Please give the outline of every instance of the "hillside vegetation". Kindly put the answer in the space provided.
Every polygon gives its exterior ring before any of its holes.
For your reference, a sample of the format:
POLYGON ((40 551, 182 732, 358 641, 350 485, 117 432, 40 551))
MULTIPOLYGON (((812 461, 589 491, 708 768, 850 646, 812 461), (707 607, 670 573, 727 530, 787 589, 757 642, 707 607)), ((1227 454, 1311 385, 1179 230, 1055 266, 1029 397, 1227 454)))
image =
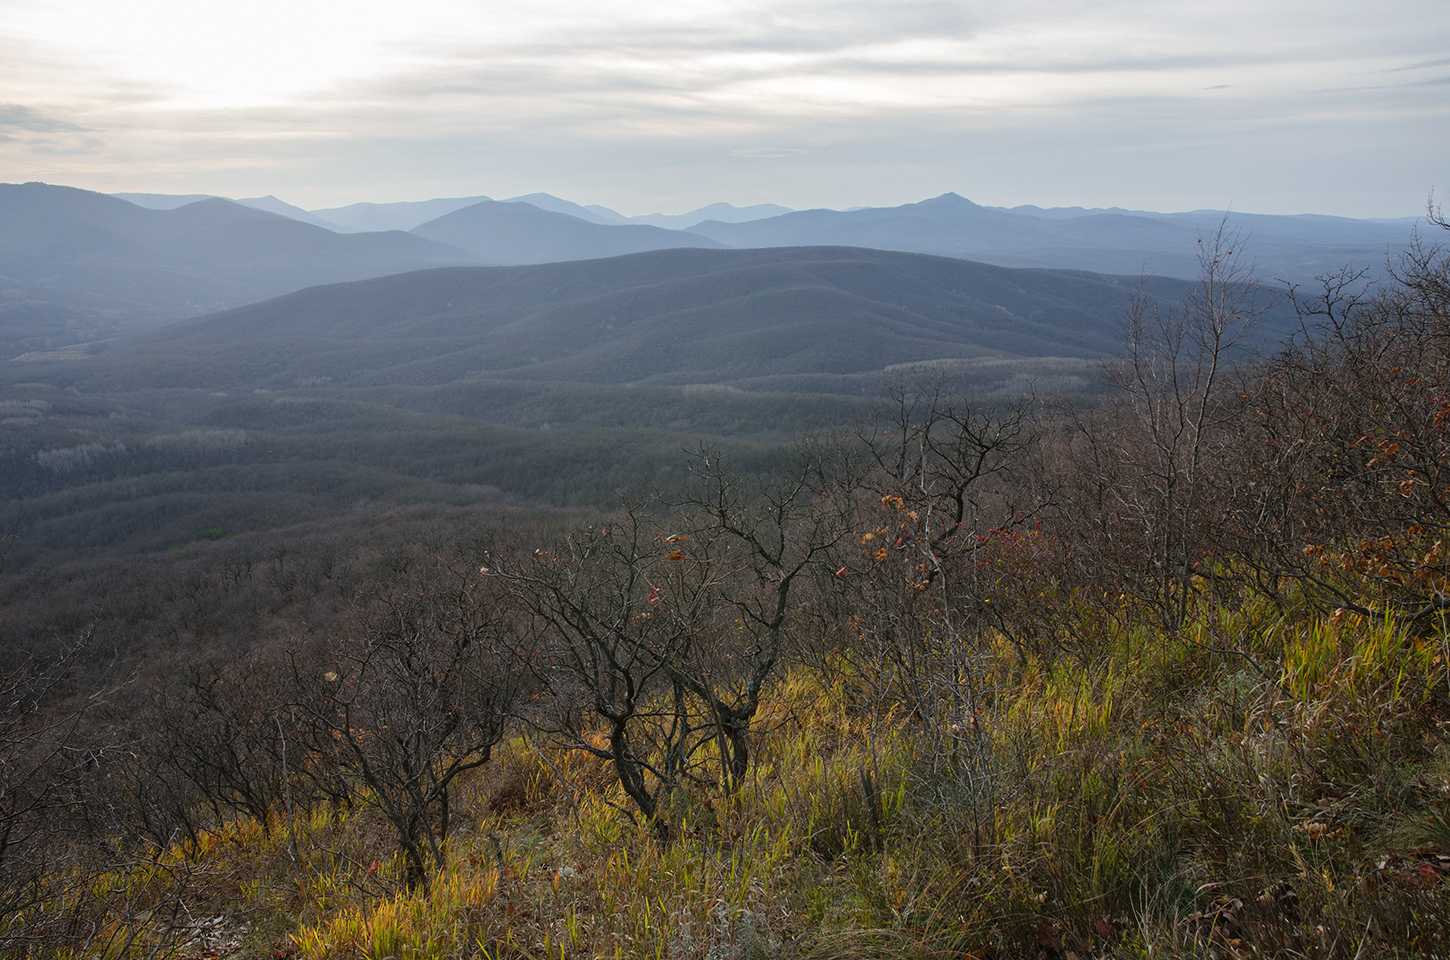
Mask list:
POLYGON ((942 369, 902 371, 870 418, 799 443, 769 470, 742 470, 736 455, 702 446, 669 489, 627 496, 614 512, 540 513, 473 506, 417 508, 347 526, 198 540, 185 567, 154 568, 149 595, 111 579, 96 604, 155 644, 150 658, 124 662, 81 622, 53 654, 8 670, 0 735, 0 951, 19 957, 585 958, 590 957, 1436 957, 1450 945, 1450 557, 1450 259, 1435 248, 1413 250, 1394 286, 1372 293, 1344 274, 1297 302, 1303 330, 1273 358, 1253 361, 1243 352, 1265 314, 1231 237, 1205 244, 1201 282, 1175 303, 1140 296, 1127 301, 1105 400, 1087 411, 1032 397, 988 402, 960 394, 942 369))
MULTIPOLYGON (((7 379, 43 380, 92 393, 149 386, 234 390, 439 384, 487 377, 521 381, 613 383, 736 383, 780 375, 869 374, 876 379, 891 364, 955 359, 1049 357, 1102 358, 1116 349, 1115 322, 1139 284, 1135 279, 1042 270, 1014 270, 947 258, 846 248, 802 248, 764 251, 663 250, 601 260, 503 268, 448 268, 320 287, 119 340, 55 364, 43 358, 10 368, 7 379)), ((1190 287, 1184 281, 1151 278, 1144 292, 1173 301, 1190 287)), ((1287 333, 1290 312, 1280 310, 1274 332, 1287 333)))
MULTIPOLYGON (((5 515, 26 517, 11 569, 29 570, 41 558, 159 549, 191 542, 195 531, 255 532, 333 516, 346 525, 362 513, 421 503, 513 503, 610 507, 622 488, 673 484, 682 478, 681 451, 707 443, 732 451, 748 471, 775 460, 783 443, 804 432, 866 416, 888 370, 900 364, 945 363, 959 388, 981 396, 1082 393, 1096 385, 1099 360, 1115 349, 1114 325, 1139 284, 1133 280, 1049 271, 1017 271, 937 257, 836 248, 763 251, 661 251, 605 260, 522 267, 432 270, 320 288, 76 350, 0 365, 0 488, 5 515)), ((1189 285, 1156 278, 1144 291, 1174 301, 1189 285)), ((1282 309, 1263 329, 1283 331, 1293 312, 1282 309)))

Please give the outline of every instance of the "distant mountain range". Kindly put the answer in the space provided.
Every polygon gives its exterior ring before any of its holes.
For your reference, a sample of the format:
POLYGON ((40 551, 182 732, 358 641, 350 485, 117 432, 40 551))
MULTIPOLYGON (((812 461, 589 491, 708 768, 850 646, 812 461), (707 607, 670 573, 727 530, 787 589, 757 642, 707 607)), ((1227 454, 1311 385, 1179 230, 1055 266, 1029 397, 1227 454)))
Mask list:
MULTIPOLYGON (((164 387, 235 391, 284 390, 321 383, 337 388, 426 387, 478 379, 631 385, 726 385, 746 389, 803 389, 802 380, 868 375, 873 385, 891 365, 935 361, 1006 362, 1028 358, 1097 358, 1116 350, 1115 323, 1137 281, 1058 271, 1004 268, 950 258, 849 248, 792 248, 751 251, 684 249, 646 252, 610 259, 511 267, 446 268, 316 288, 117 340, 91 355, 59 363, 25 363, 23 377, 104 392, 164 387)), ((1189 287, 1185 281, 1159 279, 1149 284, 1153 293, 1174 299, 1189 287)))
POLYGON ((470 251, 486 262, 505 264, 527 264, 602 258, 652 250, 682 247, 718 248, 726 245, 692 233, 639 224, 606 224, 592 222, 564 213, 541 209, 528 202, 506 202, 482 201, 413 228, 412 234, 470 251))
MULTIPOLYGON (((1005 265, 1080 269, 1113 274, 1156 274, 1189 278, 1197 274, 1197 239, 1217 229, 1225 214, 1209 210, 1173 215, 1106 211, 1005 210, 980 206, 951 192, 933 199, 897 207, 849 211, 809 210, 746 223, 703 222, 687 230, 736 248, 835 244, 946 255, 1005 265)), ((1302 282, 1348 263, 1376 269, 1410 241, 1414 221, 1368 221, 1316 216, 1269 216, 1232 214, 1227 221, 1228 229, 1242 233, 1248 258, 1257 263, 1261 278, 1302 282)))
POLYGON ((653 214, 631 218, 631 222, 673 229, 684 229, 706 221, 713 221, 725 223, 741 223, 774 217, 793 212, 790 208, 772 204, 760 204, 744 207, 737 207, 731 204, 722 202, 711 204, 686 214, 678 215, 653 214))
MULTIPOLYGON (((361 232, 361 230, 349 227, 333 220, 329 220, 270 195, 254 198, 231 198, 202 194, 175 195, 147 193, 117 193, 111 195, 145 208, 159 210, 173 210, 202 200, 221 199, 326 228, 334 232, 361 232)), ((406 229, 394 226, 372 228, 377 230, 406 229)))
POLYGON ((361 231, 408 230, 441 216, 476 203, 491 200, 486 195, 463 198, 443 198, 412 202, 382 203, 357 203, 342 207, 315 210, 314 215, 343 229, 361 231))
MULTIPOLYGON (((387 203, 362 202, 345 206, 307 211, 271 196, 233 201, 343 232, 410 230, 428 221, 470 205, 493 199, 481 196, 387 203)), ((792 212, 790 208, 774 204, 759 204, 741 208, 725 202, 716 202, 685 214, 669 215, 658 213, 629 217, 601 205, 581 205, 544 193, 532 193, 502 201, 528 203, 540 209, 569 215, 595 224, 608 225, 639 224, 679 230, 710 220, 731 223, 743 222, 792 212)), ((145 193, 118 193, 112 195, 148 208, 171 209, 214 196, 202 194, 176 195, 145 193)))
MULTIPOLYGON (((480 196, 304 210, 271 196, 234 201, 197 195, 128 194, 120 197, 35 183, 0 186, 0 356, 105 338, 158 323, 233 307, 318 284, 373 277, 447 264, 524 264, 572 261, 683 247, 752 249, 829 245, 941 255, 1009 266, 1085 270, 1113 274, 1194 277, 1199 238, 1216 230, 1224 214, 1214 211, 1162 214, 1137 211, 983 207, 953 193, 899 207, 794 211, 768 204, 742 208, 717 203, 685 215, 628 218, 602 206, 584 206, 541 193, 499 202, 480 196)), ((1349 264, 1377 269, 1411 241, 1415 220, 1375 221, 1316 216, 1287 217, 1234 214, 1228 228, 1240 232, 1263 280, 1301 282, 1349 264)))
POLYGON ((0 185, 0 349, 7 355, 66 342, 96 339, 145 326, 257 301, 306 286, 477 260, 471 253, 404 232, 341 235, 294 219, 217 198, 201 199, 170 210, 147 209, 112 196, 65 187, 31 183, 0 185))
MULTIPOLYGON (((793 211, 770 203, 741 208, 719 202, 685 214, 626 217, 604 206, 577 204, 542 192, 508 199, 603 227, 642 225, 690 233, 721 246, 743 248, 809 245, 843 245, 953 256, 1003 265, 1080 269, 1117 274, 1158 274, 1189 278, 1197 273, 1197 239, 1217 229, 1225 213, 1205 210, 1169 214, 1113 208, 984 207, 952 193, 899 207, 793 211)), ((1231 214, 1227 225, 1242 235, 1263 279, 1301 283, 1349 264, 1377 271, 1409 242, 1417 219, 1363 220, 1313 215, 1287 216, 1231 214)), ((525 263, 685 245, 678 237, 606 241, 598 231, 568 231, 557 221, 535 220, 541 234, 488 236, 487 217, 479 216, 461 244, 491 262, 525 263)), ((460 229, 458 219, 436 231, 429 222, 490 199, 481 196, 411 203, 367 204, 307 212, 271 197, 237 201, 339 230, 405 229, 430 237, 460 229)), ((122 195, 151 205, 171 201, 156 195, 122 195)))

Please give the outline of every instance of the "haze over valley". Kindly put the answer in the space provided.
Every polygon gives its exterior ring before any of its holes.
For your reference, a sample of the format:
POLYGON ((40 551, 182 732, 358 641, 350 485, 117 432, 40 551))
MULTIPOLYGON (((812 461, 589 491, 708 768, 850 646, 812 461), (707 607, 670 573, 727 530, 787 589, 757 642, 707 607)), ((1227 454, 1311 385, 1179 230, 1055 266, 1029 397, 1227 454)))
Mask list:
POLYGON ((975 3, 928 0, 531 0, 0 1, 0 957, 36 960, 1092 960, 1149 957, 1419 960, 1450 955, 1450 229, 1442 205, 1450 146, 1450 6, 1445 0, 975 3))
POLYGON ((680 448, 719 442, 760 457, 795 435, 862 416, 890 378, 931 364, 983 397, 1098 394, 1101 362, 1121 350, 1120 321, 1136 297, 1171 305, 1194 291, 1203 239, 1228 229, 1255 270, 1264 318, 1239 350, 1269 352, 1297 327, 1284 286, 1355 264, 1379 271, 1413 240, 1420 221, 1103 210, 982 207, 952 193, 901 207, 802 211, 714 203, 684 216, 631 217, 539 193, 498 202, 483 195, 305 211, 272 197, 235 201, 215 196, 105 195, 56 185, 0 184, 1 385, 20 416, 7 418, 4 466, 10 509, 26 511, 31 547, 18 547, 12 566, 47 544, 68 551, 101 536, 118 549, 174 543, 179 527, 243 530, 297 515, 286 499, 297 472, 354 470, 343 494, 311 501, 324 515, 360 498, 468 500, 479 489, 509 502, 606 505, 620 488, 667 477, 680 448), (254 462, 277 489, 249 507, 234 486, 244 474, 207 467, 209 495, 175 509, 164 533, 112 519, 139 490, 123 478, 165 475, 167 460, 143 453, 154 437, 240 430, 201 462, 254 462), (588 452, 613 447, 617 463, 588 452))
MULTIPOLYGON (((524 264, 580 260, 671 248, 740 249, 830 245, 942 255, 1001 265, 1187 278, 1196 274, 1198 239, 1216 230, 1225 213, 1215 211, 1163 214, 1110 210, 982 207, 954 194, 892 208, 792 212, 770 204, 741 208, 718 202, 687 215, 626 218, 605 208, 580 206, 542 193, 500 202, 480 196, 306 211, 274 199, 232 201, 217 197, 141 195, 106 196, 64 187, 30 183, 0 185, 0 260, 1 350, 8 356, 111 337, 118 333, 240 305, 313 285, 451 264, 524 264)), ((1329 217, 1233 215, 1231 228, 1243 235, 1259 275, 1266 283, 1301 283, 1349 264, 1377 272, 1411 241, 1418 218, 1365 221, 1329 217)))

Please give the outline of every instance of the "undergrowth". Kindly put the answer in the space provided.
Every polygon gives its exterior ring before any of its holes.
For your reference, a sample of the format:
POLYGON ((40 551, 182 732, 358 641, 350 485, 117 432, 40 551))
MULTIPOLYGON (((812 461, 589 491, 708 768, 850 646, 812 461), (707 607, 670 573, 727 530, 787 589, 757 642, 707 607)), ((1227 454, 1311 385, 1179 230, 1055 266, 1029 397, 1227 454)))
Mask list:
MULTIPOLYGON (((985 641, 976 658, 980 709, 969 729, 867 696, 840 677, 799 668, 780 679, 760 721, 755 766, 732 795, 704 784, 683 788, 670 799, 677 838, 663 845, 629 816, 627 800, 602 761, 516 736, 466 785, 444 869, 425 893, 407 889, 404 866, 375 810, 327 809, 265 832, 246 819, 167 853, 166 862, 187 872, 178 956, 298 957, 332 960, 836 957, 1429 957, 1450 955, 1450 759, 1444 734, 1450 711, 1444 631, 1413 635, 1390 619, 1302 616, 1248 603, 1203 614, 1179 634, 1103 627, 1101 643, 1072 657, 1027 660, 985 641)), ((159 915, 132 912, 139 925, 96 935, 74 957, 141 954, 159 915)), ((165 903, 156 869, 100 882, 165 903)))

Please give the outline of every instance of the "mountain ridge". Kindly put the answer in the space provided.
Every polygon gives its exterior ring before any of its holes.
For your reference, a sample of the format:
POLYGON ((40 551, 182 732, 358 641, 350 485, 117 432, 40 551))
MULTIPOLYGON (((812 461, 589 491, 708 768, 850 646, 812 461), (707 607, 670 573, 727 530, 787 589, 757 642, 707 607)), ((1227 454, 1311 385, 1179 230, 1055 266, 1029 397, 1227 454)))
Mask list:
MULTIPOLYGON (((476 379, 612 384, 746 384, 768 378, 879 376, 890 365, 922 362, 1104 357, 1116 350, 1116 319, 1139 284, 1134 280, 1066 271, 1006 268, 943 257, 839 247, 734 250, 690 248, 651 251, 607 259, 508 267, 449 267, 314 288, 114 341, 94 355, 68 363, 29 365, 28 378, 56 377, 87 390, 133 389, 139 386, 224 390, 289 389, 312 381, 339 387, 426 386, 476 379)), ((1184 281, 1152 277, 1149 292, 1174 299, 1189 288, 1184 281)))
POLYGON ((257 301, 305 287, 439 265, 477 262, 473 254, 404 232, 344 234, 221 198, 209 197, 169 209, 146 208, 116 197, 69 187, 32 183, 0 185, 0 279, 0 315, 26 318, 7 326, 0 338, 0 351, 6 356, 68 342, 97 339, 137 328, 257 301))
POLYGON ((414 228, 412 234, 468 250, 485 261, 500 264, 521 264, 594 259, 672 247, 720 247, 718 241, 688 233, 639 224, 609 224, 587 221, 566 213, 542 209, 526 201, 484 201, 452 212, 414 228))
POLYGON ((837 244, 959 257, 1007 266, 1079 269, 1108 274, 1157 274, 1188 278, 1198 275, 1197 240, 1220 227, 1243 236, 1263 276, 1301 282, 1351 263, 1364 267, 1378 267, 1411 242, 1413 221, 1365 221, 1342 218, 1304 218, 1203 211, 1175 214, 1150 214, 1111 209, 1052 216, 981 206, 953 192, 914 203, 848 211, 808 210, 735 225, 711 220, 686 229, 736 248, 837 244))

